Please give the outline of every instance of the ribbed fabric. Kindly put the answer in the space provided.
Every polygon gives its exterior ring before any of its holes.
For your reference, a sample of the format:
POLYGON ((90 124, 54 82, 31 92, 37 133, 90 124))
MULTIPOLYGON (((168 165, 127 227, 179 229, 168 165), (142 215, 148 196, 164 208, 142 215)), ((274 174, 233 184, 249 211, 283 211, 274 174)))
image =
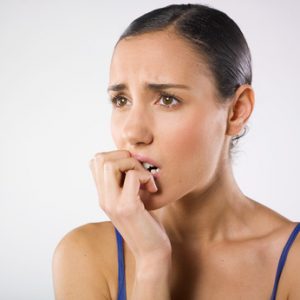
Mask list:
POLYGON ((281 254, 277 269, 275 280, 272 293, 270 300, 275 300, 276 298, 277 290, 279 281, 283 268, 285 264, 288 253, 296 237, 300 230, 300 223, 298 223, 295 227, 290 235, 288 240, 281 254))
POLYGON ((126 294, 125 273, 124 262, 123 243, 123 239, 121 235, 115 227, 116 238, 117 240, 118 260, 118 293, 117 300, 126 300, 126 294))
MULTIPOLYGON (((123 238, 115 227, 116 236, 117 240, 118 254, 118 295, 117 300, 126 300, 126 296, 125 273, 124 263, 123 244, 123 238)), ((279 260, 277 268, 275 280, 270 300, 276 300, 276 296, 278 287, 279 280, 284 266, 287 258, 288 253, 296 237, 300 230, 300 223, 297 224, 291 233, 284 247, 279 260)))

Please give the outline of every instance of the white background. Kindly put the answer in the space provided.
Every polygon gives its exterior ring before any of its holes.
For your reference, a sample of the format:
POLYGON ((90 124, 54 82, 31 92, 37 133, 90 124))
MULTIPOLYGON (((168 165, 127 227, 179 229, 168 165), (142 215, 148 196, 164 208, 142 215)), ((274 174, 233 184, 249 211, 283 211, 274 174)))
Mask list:
MULTIPOLYGON (((95 152, 110 151, 115 149, 110 133, 110 107, 107 100, 108 69, 114 44, 122 32, 133 19, 150 10, 177 2, 153 0, 149 2, 129 1, 7 0, 0 0, 0 239, 0 298, 5 300, 26 299, 30 300, 53 299, 51 264, 54 248, 62 237, 71 230, 86 223, 109 220, 99 208, 96 191, 88 165, 95 152)), ((300 123, 299 116, 300 102, 298 88, 300 84, 299 0, 279 1, 238 1, 220 0, 200 2, 222 10, 235 20, 246 37, 253 57, 253 85, 256 95, 256 106, 249 122, 250 132, 240 141, 239 152, 235 159, 234 171, 241 189, 247 195, 295 221, 300 220, 299 173, 300 163, 300 123)))

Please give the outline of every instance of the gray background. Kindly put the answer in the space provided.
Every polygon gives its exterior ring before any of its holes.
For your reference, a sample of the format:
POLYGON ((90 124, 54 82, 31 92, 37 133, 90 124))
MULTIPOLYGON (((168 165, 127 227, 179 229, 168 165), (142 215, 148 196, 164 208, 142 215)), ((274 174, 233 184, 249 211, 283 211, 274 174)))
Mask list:
MULTIPOLYGON (((89 161, 96 152, 111 151, 115 149, 110 133, 110 107, 107 100, 108 69, 114 43, 131 20, 150 10, 173 3, 189 3, 185 1, 176 2, 152 0, 148 4, 137 1, 114 1, 22 0, 0 0, 0 239, 0 298, 5 300, 16 299, 53 299, 51 264, 53 251, 60 239, 70 230, 86 223, 109 220, 98 206, 97 194, 88 165, 89 161)), ((299 79, 300 62, 299 19, 300 6, 298 1, 238 1, 220 0, 199 2, 222 10, 235 20, 245 35, 251 50, 253 59, 253 85, 256 96, 256 104, 249 123, 250 131, 240 142, 239 151, 234 167, 235 175, 242 191, 247 195, 295 221, 300 220, 299 177, 300 160, 299 79)))

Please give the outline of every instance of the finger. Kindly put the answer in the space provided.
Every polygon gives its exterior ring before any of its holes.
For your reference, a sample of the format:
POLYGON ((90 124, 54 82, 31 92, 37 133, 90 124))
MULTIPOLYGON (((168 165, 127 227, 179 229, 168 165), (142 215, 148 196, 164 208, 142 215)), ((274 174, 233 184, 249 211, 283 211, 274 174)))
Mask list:
POLYGON ((103 166, 106 160, 107 161, 114 160, 127 157, 130 157, 130 152, 126 150, 115 150, 117 151, 104 152, 100 152, 95 154, 93 159, 90 160, 89 165, 97 190, 99 199, 100 201, 104 201, 105 200, 103 196, 104 192, 103 177, 103 166))
POLYGON ((104 162, 106 160, 122 158, 130 157, 131 155, 129 151, 127 150, 122 149, 120 150, 115 150, 107 152, 99 152, 94 155, 94 158, 103 158, 104 162))
POLYGON ((146 171, 147 172, 136 170, 131 170, 127 171, 126 176, 124 182, 122 193, 122 198, 127 198, 131 201, 136 201, 137 196, 139 196, 140 186, 142 184, 144 184, 147 190, 152 193, 157 192, 157 188, 155 184, 153 176, 150 172, 146 171))
MULTIPOLYGON (((129 170, 134 170, 138 171, 142 174, 144 174, 144 176, 141 181, 145 186, 146 189, 151 192, 158 191, 154 181, 153 176, 150 172, 146 170, 139 161, 132 157, 126 158, 112 161, 104 162, 104 184, 107 188, 107 197, 114 197, 116 196, 115 192, 120 193, 120 189, 123 187, 127 174, 129 170), (148 177, 151 176, 152 180, 148 177), (145 177, 148 180, 144 180, 145 177)), ((136 185, 134 188, 139 190, 140 186, 140 180, 136 185)))
MULTIPOLYGON (((131 155, 129 151, 125 150, 115 150, 117 151, 103 152, 99 152, 95 154, 93 159, 90 160, 89 165, 90 168, 94 176, 95 172, 95 163, 99 168, 103 169, 103 164, 107 161, 109 161, 123 158, 130 157, 131 155)), ((101 175, 103 174, 98 174, 101 175)))
POLYGON ((98 174, 98 176, 101 182, 103 181, 103 177, 104 165, 106 162, 115 161, 119 159, 129 158, 131 155, 129 151, 125 150, 115 150, 117 151, 104 152, 100 153, 96 153, 94 157, 96 163, 96 167, 98 174), (101 170, 101 172, 98 171, 101 170))
MULTIPOLYGON (((103 167, 105 162, 117 160, 118 159, 127 158, 131 156, 130 152, 126 150, 117 150, 115 151, 105 152, 101 152, 97 153, 94 155, 95 169, 97 169, 99 179, 100 179, 102 183, 103 180, 103 167), (98 171, 101 170, 101 172, 98 171)), ((95 175, 96 174, 96 170, 94 170, 95 175)))
POLYGON ((100 205, 102 208, 102 203, 104 200, 103 193, 104 187, 101 183, 99 179, 100 176, 101 175, 96 172, 97 168, 99 171, 99 167, 97 164, 95 159, 91 159, 89 165, 92 175, 96 188, 100 205))

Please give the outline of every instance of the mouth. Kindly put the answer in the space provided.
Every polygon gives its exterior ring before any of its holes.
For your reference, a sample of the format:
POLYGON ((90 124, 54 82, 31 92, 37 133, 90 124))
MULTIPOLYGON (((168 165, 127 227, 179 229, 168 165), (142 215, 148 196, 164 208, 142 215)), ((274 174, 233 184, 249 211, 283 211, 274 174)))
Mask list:
POLYGON ((155 177, 157 178, 160 171, 160 169, 154 165, 152 165, 146 162, 141 162, 144 168, 148 171, 155 177))
POLYGON ((150 158, 144 156, 140 154, 135 153, 131 153, 131 156, 135 158, 141 163, 144 168, 152 174, 154 178, 158 178, 160 174, 161 170, 159 165, 155 161, 150 158))

